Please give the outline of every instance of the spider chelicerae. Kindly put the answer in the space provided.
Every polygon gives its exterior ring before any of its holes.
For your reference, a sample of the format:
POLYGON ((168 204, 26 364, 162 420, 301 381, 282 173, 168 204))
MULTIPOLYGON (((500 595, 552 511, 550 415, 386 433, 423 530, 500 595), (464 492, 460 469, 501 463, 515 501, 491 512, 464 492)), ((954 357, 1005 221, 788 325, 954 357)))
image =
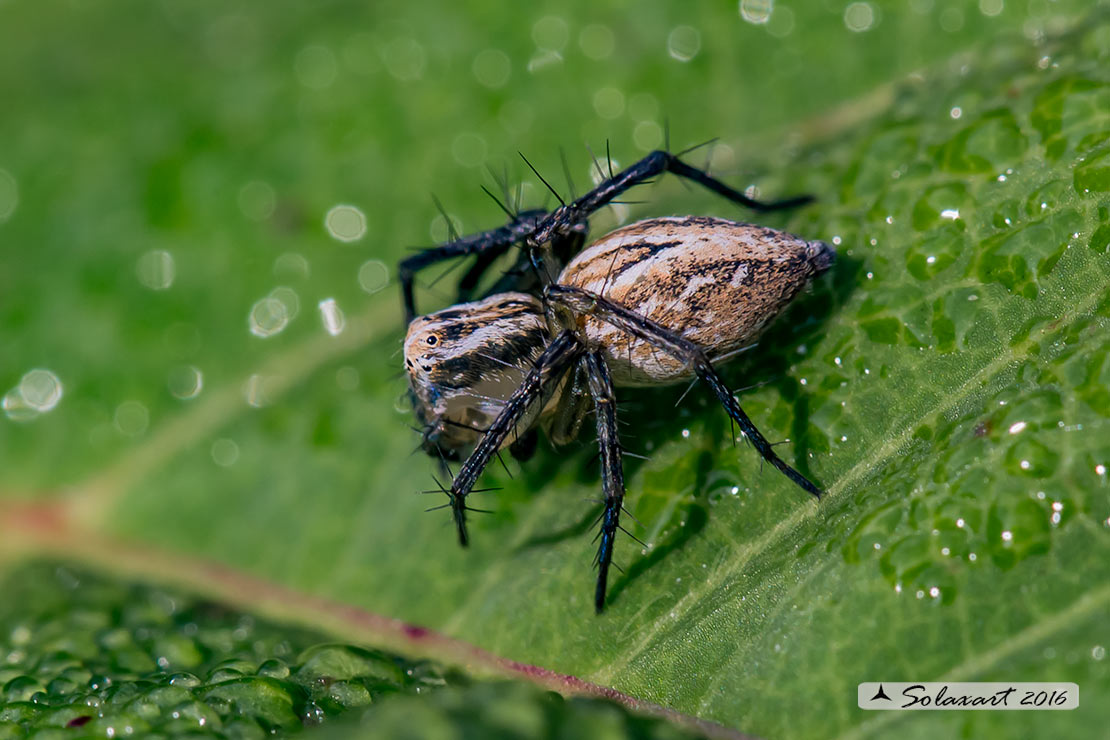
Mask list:
POLYGON ((651 218, 616 229, 585 248, 589 216, 629 189, 668 172, 704 186, 735 203, 763 213, 810 203, 809 195, 766 203, 754 200, 667 151, 656 151, 615 174, 611 168, 594 189, 567 203, 532 169, 561 203, 556 209, 515 212, 501 204, 511 220, 500 228, 463 237, 413 255, 399 265, 408 328, 403 352, 415 414, 422 427, 422 446, 431 455, 464 462, 446 492, 461 545, 467 545, 466 502, 484 468, 505 446, 520 459, 529 456, 539 427, 556 446, 573 440, 589 411, 595 411, 604 496, 597 556, 596 610, 602 611, 625 490, 614 387, 672 384, 695 377, 705 382, 760 456, 816 498, 820 488, 782 460, 746 414, 715 368, 745 348, 809 281, 829 269, 836 255, 831 246, 772 229, 710 217, 651 218), (430 264, 472 254, 477 259, 460 280, 460 303, 425 316, 416 316, 413 288, 414 273, 430 264), (469 300, 488 269, 514 246, 520 250, 515 264, 479 300, 469 300))

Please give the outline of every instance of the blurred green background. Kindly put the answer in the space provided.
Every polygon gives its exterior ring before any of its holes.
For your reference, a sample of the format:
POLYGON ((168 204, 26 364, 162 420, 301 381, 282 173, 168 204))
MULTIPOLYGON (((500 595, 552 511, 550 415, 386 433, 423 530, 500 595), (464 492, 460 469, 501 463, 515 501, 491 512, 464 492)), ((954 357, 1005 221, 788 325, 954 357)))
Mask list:
MULTIPOLYGON (((1092 697, 1107 697, 1107 444, 1099 431, 1109 411, 1106 318, 1110 33, 1104 5, 1082 0, 736 3, 116 2, 0 3, 0 499, 61 501, 78 530, 179 555, 183 571, 202 557, 294 588, 436 628, 506 656, 565 671, 737 729, 775 736, 880 734, 890 720, 862 716, 851 697, 856 682, 891 676, 1080 681, 1092 697), (728 439, 728 424, 699 391, 671 411, 681 389, 627 393, 630 448, 652 460, 629 460, 630 505, 650 550, 622 540, 610 612, 592 617, 589 531, 598 484, 588 432, 567 457, 544 449, 524 468, 490 472, 492 517, 477 524, 471 552, 459 552, 440 514, 423 514, 434 464, 414 455, 398 351, 403 327, 393 270, 407 250, 444 240, 449 230, 431 202, 434 192, 462 232, 498 226, 503 214, 479 189, 504 167, 532 207, 549 200, 519 163, 520 150, 565 193, 558 148, 566 149, 578 190, 590 184, 590 148, 625 166, 662 143, 666 127, 674 150, 720 136, 705 154, 716 176, 769 197, 812 191, 818 205, 760 221, 839 244, 841 262, 728 377, 735 387, 764 383, 741 398, 769 437, 789 440, 786 457, 833 491, 817 508, 728 439)), ((748 220, 754 216, 668 178, 631 196, 648 203, 598 213, 594 233, 639 216, 695 212, 748 220)), ((1013 732, 1013 718, 956 714, 898 721, 922 734, 1013 732)), ((1105 706, 1085 699, 1081 712, 1021 720, 1046 733, 1105 726, 1105 706)), ((421 304, 426 310, 450 301, 450 277, 432 287, 437 268, 422 276, 421 304)), ((0 564, 35 553, 7 520, 0 564)))

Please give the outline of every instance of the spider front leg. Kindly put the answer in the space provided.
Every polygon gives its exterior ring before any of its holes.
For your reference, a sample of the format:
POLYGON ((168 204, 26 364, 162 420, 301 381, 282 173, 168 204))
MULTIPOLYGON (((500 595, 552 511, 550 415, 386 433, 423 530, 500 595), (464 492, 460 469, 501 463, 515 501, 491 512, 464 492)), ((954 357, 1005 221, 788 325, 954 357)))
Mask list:
POLYGON ((626 191, 663 173, 668 172, 701 185, 738 204, 759 212, 770 212, 802 206, 813 201, 813 196, 807 195, 797 196, 777 201, 765 202, 750 198, 702 170, 682 162, 678 156, 662 150, 656 150, 627 168, 611 176, 585 195, 554 211, 541 221, 531 239, 534 244, 542 244, 564 229, 566 223, 580 220, 604 207, 626 191))
POLYGON ((762 457, 804 490, 818 498, 823 494, 820 488, 776 455, 772 446, 745 413, 699 346, 662 326, 628 309, 591 292, 578 288, 555 284, 545 289, 545 300, 565 308, 577 315, 591 315, 636 337, 667 353, 691 367, 699 378, 706 381, 728 413, 762 457))
POLYGON ((531 370, 513 393, 454 478, 449 496, 460 544, 465 547, 468 543, 465 514, 467 509, 465 501, 480 475, 500 448, 508 435, 524 417, 531 403, 543 398, 543 390, 556 386, 569 366, 580 356, 583 346, 573 331, 564 329, 542 353, 531 370))
POLYGON ((622 457, 616 417, 616 400, 608 368, 602 354, 597 351, 588 351, 581 360, 586 373, 596 412, 597 433, 605 499, 605 508, 601 518, 600 540, 597 554, 598 576, 595 594, 595 609, 599 614, 603 609, 606 595, 608 571, 612 560, 615 537, 619 527, 619 518, 625 491, 622 464, 622 457))
POLYGON ((431 265, 454 258, 478 254, 478 261, 465 275, 460 286, 462 290, 472 290, 486 270, 513 245, 519 243, 530 234, 548 213, 539 209, 520 212, 505 226, 463 237, 437 247, 426 249, 401 261, 399 265, 399 279, 401 286, 406 323, 410 323, 417 315, 414 294, 414 280, 416 272, 431 265))

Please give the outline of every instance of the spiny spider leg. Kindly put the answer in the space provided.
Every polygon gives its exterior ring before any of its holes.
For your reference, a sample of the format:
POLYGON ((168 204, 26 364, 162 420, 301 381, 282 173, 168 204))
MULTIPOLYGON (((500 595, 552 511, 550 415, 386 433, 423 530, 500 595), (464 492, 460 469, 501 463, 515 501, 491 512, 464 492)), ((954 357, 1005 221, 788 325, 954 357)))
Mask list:
POLYGON ((597 559, 599 569, 595 597, 595 609, 599 614, 604 607, 607 585, 608 570, 612 560, 615 536, 619 528, 619 518, 625 490, 622 466, 622 452, 619 441, 616 414, 616 399, 608 368, 602 354, 597 351, 588 351, 580 361, 585 370, 596 411, 597 435, 599 447, 605 500, 597 559))
POLYGON ((699 346, 635 312, 588 291, 573 287, 555 284, 545 289, 545 301, 565 307, 577 315, 591 315, 624 331, 654 346, 691 366, 699 378, 707 382, 729 414, 762 457, 804 490, 819 498, 822 494, 821 489, 777 456, 770 444, 742 409, 699 346))
POLYGON ((578 357, 583 349, 581 343, 572 330, 564 330, 544 351, 537 360, 534 367, 506 402, 501 411, 462 466, 453 481, 450 492, 451 504, 460 544, 466 547, 468 540, 465 519, 466 506, 465 500, 482 472, 500 448, 504 440, 524 416, 531 403, 542 397, 543 390, 558 383, 563 374, 578 357))
MULTIPOLYGON (((419 252, 401 261, 399 267, 399 280, 401 284, 406 323, 410 323, 417 314, 414 296, 413 283, 416 272, 430 265, 453 258, 467 256, 472 254, 485 255, 492 252, 493 256, 480 261, 482 271, 488 268, 493 261, 533 232, 537 224, 548 214, 543 209, 522 211, 516 218, 502 227, 466 236, 451 242, 419 252)), ((472 274, 476 268, 471 268, 464 278, 471 285, 476 284, 482 273, 472 274)))
POLYGON ((681 161, 677 156, 661 150, 655 150, 636 163, 617 173, 580 198, 548 215, 540 222, 529 241, 534 244, 542 244, 551 239, 553 234, 570 224, 577 223, 590 214, 609 204, 612 200, 631 188, 665 172, 670 172, 680 177, 696 182, 738 204, 760 212, 776 211, 804 205, 814 200, 813 196, 805 195, 769 202, 764 202, 752 199, 701 170, 681 161))

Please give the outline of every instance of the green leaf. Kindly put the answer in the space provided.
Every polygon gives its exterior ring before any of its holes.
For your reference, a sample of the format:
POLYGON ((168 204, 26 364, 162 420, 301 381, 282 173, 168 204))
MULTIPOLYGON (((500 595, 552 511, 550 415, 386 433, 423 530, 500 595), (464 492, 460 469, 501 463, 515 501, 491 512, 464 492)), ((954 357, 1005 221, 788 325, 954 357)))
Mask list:
POLYGON ((588 723, 603 722, 612 737, 684 738, 693 735, 659 719, 636 716, 612 701, 579 698, 566 703, 556 694, 522 683, 494 682, 477 683, 425 661, 409 661, 377 651, 320 641, 323 635, 276 625, 174 591, 118 581, 38 562, 5 574, 0 584, 7 599, 0 604, 0 643, 5 658, 0 666, 0 739, 62 735, 108 736, 252 738, 292 735, 307 727, 335 726, 334 735, 431 737, 446 725, 489 737, 542 738, 571 733, 588 723))
MULTIPOLYGON (((184 583, 240 607, 368 639, 336 601, 439 630, 503 657, 588 680, 699 718, 765 736, 936 734, 1090 734, 1107 723, 1110 503, 1107 495, 1110 286, 1110 20, 1078 0, 1049 6, 909 4, 777 4, 766 26, 746 22, 733 7, 628 7, 617 3, 558 9, 272 4, 272 11, 175 2, 72 8, 62 20, 25 3, 0 5, 0 95, 27 102, 0 124, 0 392, 11 388, 0 425, 0 495, 25 501, 0 513, 0 553, 17 559, 43 550, 125 573, 184 583), (580 188, 593 165, 576 143, 605 144, 625 166, 659 143, 667 120, 677 149, 718 134, 713 171, 765 196, 812 191, 818 204, 765 223, 837 244, 840 262, 727 373, 747 411, 789 461, 830 491, 817 505, 734 441, 722 413, 697 389, 674 408, 684 389, 621 390, 626 446, 650 459, 627 461, 632 532, 650 546, 620 540, 609 610, 591 616, 590 532, 599 488, 590 442, 485 474, 493 515, 476 523, 469 552, 413 492, 430 487, 435 462, 414 455, 395 355, 402 327, 395 290, 376 290, 407 245, 429 244, 447 233, 426 195, 433 188, 465 231, 497 224, 497 209, 478 192, 483 158, 497 166, 523 149, 543 172, 558 171, 557 146, 568 147, 580 188), (1076 712, 864 714, 851 698, 861 680, 1077 681, 1082 703, 1076 712), (352 244, 328 236, 326 214, 343 203, 363 211, 368 232, 352 244), (285 589, 261 600, 199 564, 198 557, 264 578, 285 589), (316 304, 330 297, 346 312, 346 327, 334 338, 322 330, 316 304), (509 58, 508 79, 485 68, 478 54, 491 49, 509 58)), ((627 215, 736 212, 727 203, 664 179, 627 215)), ((425 308, 448 299, 451 276, 421 294, 425 308)), ((606 212, 594 219, 599 234, 623 215, 606 212)))

